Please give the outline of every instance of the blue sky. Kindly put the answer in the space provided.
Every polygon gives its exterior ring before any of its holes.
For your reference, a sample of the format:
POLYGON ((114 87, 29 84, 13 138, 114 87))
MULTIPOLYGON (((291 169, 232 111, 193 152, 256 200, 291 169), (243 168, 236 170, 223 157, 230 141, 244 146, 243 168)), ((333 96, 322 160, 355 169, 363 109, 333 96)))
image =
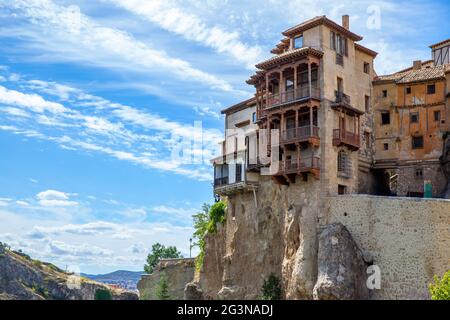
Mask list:
POLYGON ((339 1, 275 1, 188 1, 100 0, 96 1, 0 0, 0 240, 41 259, 89 273, 102 273, 118 269, 141 270, 149 248, 155 241, 179 247, 185 256, 189 254, 189 238, 192 233, 191 216, 205 202, 212 202, 210 160, 222 135, 221 109, 251 96, 253 89, 244 83, 252 73, 254 64, 270 56, 269 50, 281 39, 280 32, 308 18, 325 14, 339 23, 341 14, 351 14, 351 29, 365 38, 361 43, 379 52, 375 67, 379 74, 389 73, 410 65, 413 60, 430 58, 429 45, 448 38, 450 4, 446 1, 339 1), (189 147, 184 159, 175 152, 180 145, 189 147), (193 139, 202 137, 203 144, 192 144, 193 139), (372 23, 378 12, 380 19, 372 23))

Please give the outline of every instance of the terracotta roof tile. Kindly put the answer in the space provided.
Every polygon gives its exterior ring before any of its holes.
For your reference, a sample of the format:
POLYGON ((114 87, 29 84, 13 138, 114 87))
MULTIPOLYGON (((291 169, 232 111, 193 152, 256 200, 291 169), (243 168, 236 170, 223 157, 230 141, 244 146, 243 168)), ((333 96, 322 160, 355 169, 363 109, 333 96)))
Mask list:
POLYGON ((257 69, 265 69, 270 66, 275 64, 280 63, 291 58, 293 58, 304 55, 305 56, 309 54, 310 54, 322 57, 323 53, 324 52, 308 47, 303 47, 301 48, 288 50, 282 53, 267 60, 256 65, 257 69))

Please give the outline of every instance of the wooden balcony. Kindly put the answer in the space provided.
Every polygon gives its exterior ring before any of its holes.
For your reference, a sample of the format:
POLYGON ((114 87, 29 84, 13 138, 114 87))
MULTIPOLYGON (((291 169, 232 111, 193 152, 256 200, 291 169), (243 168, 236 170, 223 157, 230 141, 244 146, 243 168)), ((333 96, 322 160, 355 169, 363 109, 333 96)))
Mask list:
POLYGON ((267 101, 266 109, 286 104, 291 103, 312 99, 320 100, 320 91, 319 87, 311 87, 311 95, 310 95, 308 86, 303 86, 296 89, 292 89, 276 94, 269 94, 267 101))
POLYGON ((312 173, 316 179, 319 179, 320 173, 320 158, 315 156, 307 157, 301 158, 299 162, 295 159, 280 161, 280 166, 278 171, 274 178, 275 181, 280 184, 288 184, 288 182, 295 182, 295 175, 304 175, 308 173, 312 173))
POLYGON ((338 129, 334 129, 333 132, 333 146, 341 146, 345 145, 346 146, 351 150, 355 151, 359 149, 360 147, 360 138, 358 134, 344 130, 338 129))
POLYGON ((280 138, 282 144, 288 144, 302 142, 308 142, 318 147, 320 142, 319 133, 319 127, 315 126, 301 126, 303 127, 291 128, 282 131, 281 136, 281 140, 280 138))

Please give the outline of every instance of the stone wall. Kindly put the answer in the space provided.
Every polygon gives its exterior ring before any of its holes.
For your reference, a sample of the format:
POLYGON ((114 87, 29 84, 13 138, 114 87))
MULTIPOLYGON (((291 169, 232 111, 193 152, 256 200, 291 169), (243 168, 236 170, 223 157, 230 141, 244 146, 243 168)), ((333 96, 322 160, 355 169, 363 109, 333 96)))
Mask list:
POLYGON ((372 256, 374 264, 379 266, 381 271, 381 289, 372 291, 371 299, 429 299, 428 286, 434 275, 442 276, 450 267, 450 200, 438 199, 427 199, 392 197, 382 197, 363 195, 348 195, 325 198, 325 215, 319 220, 323 226, 331 223, 340 222, 349 230, 358 246, 362 249, 366 256, 372 256))
POLYGON ((137 285, 141 301, 142 300, 157 300, 155 292, 162 275, 165 274, 167 279, 169 296, 174 300, 182 300, 184 297, 184 289, 187 283, 191 282, 194 278, 195 266, 195 259, 164 259, 159 262, 152 274, 147 275, 143 275, 137 285))

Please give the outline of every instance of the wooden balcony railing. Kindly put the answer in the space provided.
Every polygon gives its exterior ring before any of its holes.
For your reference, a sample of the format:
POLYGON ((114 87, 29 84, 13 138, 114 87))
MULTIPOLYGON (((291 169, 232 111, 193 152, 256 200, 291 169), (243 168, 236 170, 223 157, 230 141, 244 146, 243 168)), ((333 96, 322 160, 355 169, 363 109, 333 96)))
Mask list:
POLYGON ((352 148, 353 149, 359 149, 360 145, 360 138, 358 134, 344 130, 338 129, 334 129, 333 132, 333 145, 335 146, 346 145, 352 148))
POLYGON ((303 127, 291 128, 287 129, 283 131, 282 132, 281 138, 282 142, 301 141, 307 140, 311 137, 319 137, 319 127, 315 126, 314 125, 311 129, 311 126, 301 126, 303 127))
POLYGON ((285 160, 280 162, 280 167, 279 174, 288 174, 306 172, 311 170, 312 169, 319 169, 320 167, 320 158, 315 156, 309 156, 311 157, 307 157, 301 158, 299 162, 297 162, 297 159, 293 159, 285 160))
POLYGON ((315 86, 311 87, 311 98, 309 92, 309 86, 302 86, 295 89, 291 89, 281 93, 277 94, 270 94, 268 97, 268 102, 267 107, 271 107, 287 103, 310 98, 316 99, 320 99, 320 88, 315 86))

